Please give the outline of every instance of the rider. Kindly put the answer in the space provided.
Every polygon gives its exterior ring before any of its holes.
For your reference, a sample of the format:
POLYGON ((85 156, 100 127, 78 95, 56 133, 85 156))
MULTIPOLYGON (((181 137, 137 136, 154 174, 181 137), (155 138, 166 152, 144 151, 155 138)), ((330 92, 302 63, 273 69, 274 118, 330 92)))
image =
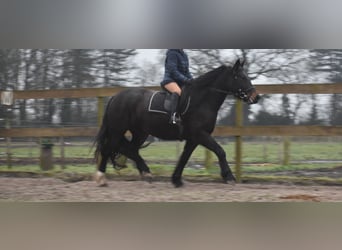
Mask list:
POLYGON ((187 82, 193 78, 189 70, 189 60, 187 55, 183 49, 168 49, 166 54, 164 79, 161 83, 162 88, 166 90, 172 94, 171 99, 171 111, 170 124, 177 124, 177 107, 179 98, 181 95, 181 89, 187 82))

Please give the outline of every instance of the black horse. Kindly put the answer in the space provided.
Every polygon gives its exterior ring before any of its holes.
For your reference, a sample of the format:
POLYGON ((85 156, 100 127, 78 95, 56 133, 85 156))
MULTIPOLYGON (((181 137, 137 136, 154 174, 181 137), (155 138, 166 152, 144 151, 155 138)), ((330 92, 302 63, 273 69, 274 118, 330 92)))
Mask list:
POLYGON ((176 188, 183 185, 181 178, 183 170, 192 153, 199 144, 216 153, 219 160, 223 181, 227 183, 236 181, 227 162, 225 152, 211 135, 215 127, 218 111, 228 94, 232 94, 250 104, 258 103, 259 96, 243 68, 243 64, 238 60, 233 67, 221 66, 188 83, 182 90, 182 99, 186 99, 186 113, 181 114, 182 124, 181 128, 176 125, 169 124, 169 115, 149 111, 150 99, 155 92, 144 89, 131 89, 125 90, 114 96, 108 102, 101 127, 96 138, 96 144, 95 157, 99 164, 95 178, 99 185, 106 185, 105 176, 106 166, 108 159, 112 159, 113 164, 115 164, 115 156, 122 154, 133 160, 142 177, 150 179, 152 178, 149 168, 138 152, 149 135, 168 140, 175 140, 184 139, 186 142, 182 153, 172 176, 172 182, 176 188), (132 137, 128 139, 125 134, 129 130, 132 137))

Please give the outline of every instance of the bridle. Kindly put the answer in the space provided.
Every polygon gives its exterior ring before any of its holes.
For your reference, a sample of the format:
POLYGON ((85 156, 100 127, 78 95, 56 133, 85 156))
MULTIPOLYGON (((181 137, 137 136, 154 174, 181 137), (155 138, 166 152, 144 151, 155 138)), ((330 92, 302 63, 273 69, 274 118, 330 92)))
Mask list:
POLYGON ((234 95, 234 96, 243 100, 248 100, 248 93, 256 89, 252 85, 251 87, 245 90, 239 89, 235 92, 231 91, 228 91, 220 89, 215 88, 211 88, 211 90, 228 95, 234 95))
MULTIPOLYGON (((227 95, 232 95, 244 101, 244 102, 248 102, 250 104, 256 103, 259 99, 260 98, 259 95, 253 96, 253 91, 256 92, 254 86, 250 86, 249 88, 245 89, 239 88, 238 90, 234 91, 228 91, 213 87, 211 88, 210 89, 216 92, 221 93, 227 95), (249 95, 250 93, 250 97, 249 95)), ((236 74, 234 77, 235 81, 238 77, 236 74)), ((247 78, 247 75, 246 76, 247 78)))

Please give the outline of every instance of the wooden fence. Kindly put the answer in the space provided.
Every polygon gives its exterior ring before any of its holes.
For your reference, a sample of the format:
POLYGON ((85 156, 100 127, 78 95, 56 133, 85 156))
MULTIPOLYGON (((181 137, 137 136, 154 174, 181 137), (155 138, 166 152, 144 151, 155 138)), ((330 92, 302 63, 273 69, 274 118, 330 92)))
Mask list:
MULTIPOLYGON (((240 173, 242 153, 242 136, 334 136, 342 136, 342 126, 244 126, 242 121, 243 113, 242 102, 238 101, 236 108, 236 125, 228 127, 215 127, 214 136, 236 136, 236 166, 237 178, 239 181, 241 177, 240 173)), ((111 87, 109 88, 94 88, 72 89, 48 90, 36 90, 14 91, 13 94, 14 100, 23 99, 38 99, 61 98, 98 98, 98 124, 100 124, 104 110, 104 97, 111 96, 126 88, 122 87, 111 87)), ((97 127, 81 127, 63 128, 8 128, 0 129, 0 137, 8 138, 17 137, 83 137, 94 136, 97 131, 97 127)), ((256 87, 261 94, 342 94, 342 83, 336 83, 332 84, 293 84, 271 85, 256 85, 256 87)), ((159 87, 145 87, 152 90, 159 90, 159 87)))

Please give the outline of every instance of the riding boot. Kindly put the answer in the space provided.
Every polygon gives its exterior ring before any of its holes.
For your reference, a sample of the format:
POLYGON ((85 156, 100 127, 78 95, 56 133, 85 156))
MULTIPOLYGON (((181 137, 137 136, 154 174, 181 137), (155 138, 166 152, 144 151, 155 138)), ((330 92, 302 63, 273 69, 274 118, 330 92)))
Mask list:
POLYGON ((179 118, 177 116, 177 110, 179 98, 179 95, 176 93, 172 93, 170 100, 171 102, 171 106, 170 115, 171 115, 169 123, 171 124, 175 124, 179 123, 179 118))

